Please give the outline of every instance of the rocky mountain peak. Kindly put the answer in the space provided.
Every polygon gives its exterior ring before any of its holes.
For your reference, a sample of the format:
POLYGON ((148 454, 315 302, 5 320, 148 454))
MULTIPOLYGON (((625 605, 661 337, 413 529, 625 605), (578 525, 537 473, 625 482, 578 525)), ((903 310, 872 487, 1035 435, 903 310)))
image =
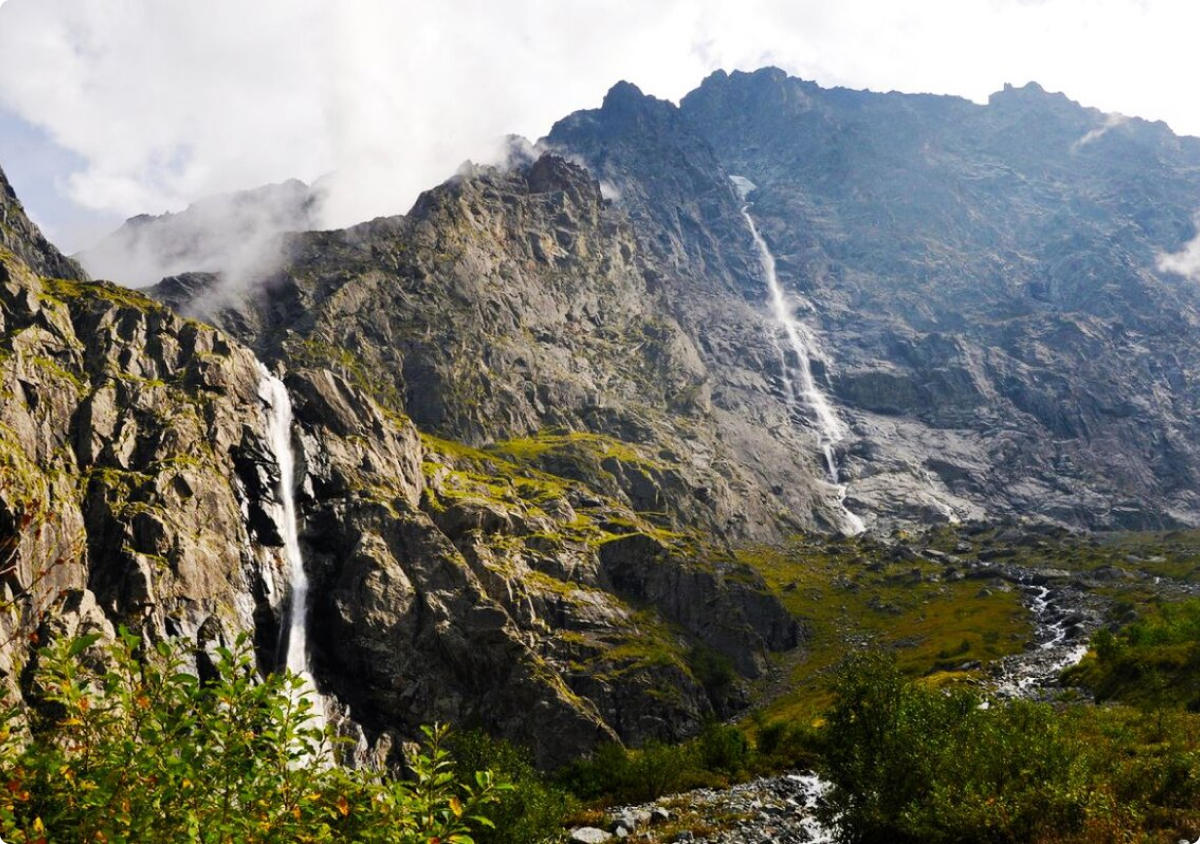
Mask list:
POLYGON ((623 112, 629 113, 640 107, 648 100, 655 99, 644 94, 638 86, 627 81, 622 80, 613 85, 604 97, 601 108, 615 114, 623 112))
POLYGON ((1007 82, 1000 91, 992 93, 988 99, 988 106, 1002 112, 1025 111, 1032 119, 1035 112, 1043 115, 1042 119, 1051 116, 1061 119, 1077 120, 1100 114, 1096 109, 1086 109, 1077 102, 1067 97, 1065 93, 1048 91, 1037 82, 1031 81, 1019 87, 1007 82))
POLYGON ((599 186, 584 167, 569 162, 558 156, 550 154, 539 157, 526 171, 526 178, 531 193, 546 193, 559 190, 570 192, 577 203, 599 203, 602 199, 599 186))
POLYGON ((85 280, 88 276, 76 262, 64 256, 51 244, 47 241, 38 228, 28 217, 13 188, 4 173, 0 169, 0 247, 14 254, 38 274, 57 278, 85 280))
POLYGON ((671 103, 643 93, 636 85, 623 81, 613 86, 606 95, 599 109, 577 112, 560 121, 551 131, 549 138, 553 139, 557 132, 567 131, 568 126, 576 123, 582 131, 597 131, 615 137, 634 127, 639 131, 662 132, 678 119, 677 108, 671 103))

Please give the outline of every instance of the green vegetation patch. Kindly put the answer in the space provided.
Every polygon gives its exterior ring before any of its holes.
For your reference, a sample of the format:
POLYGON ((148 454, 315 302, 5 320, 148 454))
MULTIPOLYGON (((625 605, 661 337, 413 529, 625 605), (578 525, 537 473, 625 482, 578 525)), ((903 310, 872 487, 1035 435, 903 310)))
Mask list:
POLYGON ((1167 707, 1185 707, 1192 712, 1200 712, 1200 600, 1192 599, 1175 603, 1150 604, 1142 609, 1142 617, 1114 633, 1106 629, 1099 631, 1093 639, 1093 651, 1077 666, 1068 672, 1068 680, 1088 688, 1099 701, 1117 700, 1144 709, 1157 710, 1167 707))
POLYGON ((345 769, 329 763, 335 753, 333 728, 319 726, 301 679, 290 675, 257 676, 250 644, 244 636, 233 649, 219 648, 215 677, 201 683, 188 669, 184 643, 148 645, 124 630, 116 642, 101 647, 98 634, 60 642, 41 652, 33 682, 44 705, 27 714, 13 701, 0 712, 0 826, 10 844, 45 842, 138 842, 164 844, 185 841, 285 843, 307 841, 407 844, 417 841, 470 842, 470 832, 491 826, 485 812, 509 787, 484 770, 460 774, 445 747, 445 729, 429 728, 422 749, 407 758, 414 777, 406 781, 369 768, 345 769))
POLYGON ((169 312, 164 305, 134 290, 109 282, 102 281, 88 282, 60 279, 45 279, 43 283, 45 291, 43 295, 62 302, 80 299, 100 300, 144 312, 158 311, 169 312))
POLYGON ((902 669, 908 676, 927 676, 932 683, 977 678, 979 670, 953 671, 957 666, 986 662, 1021 650, 1031 634, 1031 620, 1016 590, 983 589, 980 580, 946 581, 943 566, 925 561, 894 561, 888 548, 869 539, 830 540, 800 536, 781 547, 758 546, 741 548, 736 559, 759 572, 787 609, 810 629, 809 649, 802 663, 782 666, 790 674, 784 688, 773 690, 774 699, 762 701, 768 716, 801 722, 812 720, 830 701, 826 675, 847 653, 870 643, 895 649, 902 669))
POLYGON ((1157 718, 1125 709, 1066 708, 1020 701, 983 710, 969 690, 935 691, 905 678, 890 655, 873 652, 856 655, 840 670, 834 688, 836 701, 824 721, 821 768, 834 785, 824 807, 825 820, 838 819, 846 841, 949 842, 1163 842, 1192 839, 1200 830, 1200 776, 1194 766, 1200 752, 1200 717, 1180 712, 1157 718))
POLYGON ((674 668, 685 674, 691 674, 681 633, 662 621, 657 614, 649 610, 639 610, 631 615, 629 628, 615 635, 607 636, 608 646, 587 668, 589 674, 600 668, 602 677, 613 679, 628 673, 649 668, 674 668))
POLYGON ((66 383, 80 396, 89 390, 89 384, 77 374, 65 368, 55 360, 44 356, 31 356, 28 360, 54 377, 66 383))
MULTIPOLYGON (((525 444, 512 450, 497 445, 481 449, 421 433, 426 456, 422 467, 427 483, 426 506, 438 512, 458 504, 492 507, 526 522, 525 538, 532 543, 552 547, 571 542, 593 548, 622 537, 643 533, 680 555, 693 556, 699 544, 694 537, 662 527, 645 514, 635 513, 621 503, 596 492, 582 480, 555 474, 538 466, 536 456, 551 452, 553 445, 542 451, 540 438, 516 441, 525 444), (584 500, 588 503, 571 507, 571 499, 584 500)), ((560 433, 550 436, 551 441, 587 444, 608 455, 629 447, 612 439, 590 434, 560 433)))
POLYGON ((595 460, 613 458, 629 464, 658 468, 661 462, 643 454, 636 446, 606 435, 588 432, 572 431, 561 428, 548 428, 532 436, 498 442, 487 446, 487 451, 524 463, 536 463, 548 456, 563 455, 585 455, 595 460))

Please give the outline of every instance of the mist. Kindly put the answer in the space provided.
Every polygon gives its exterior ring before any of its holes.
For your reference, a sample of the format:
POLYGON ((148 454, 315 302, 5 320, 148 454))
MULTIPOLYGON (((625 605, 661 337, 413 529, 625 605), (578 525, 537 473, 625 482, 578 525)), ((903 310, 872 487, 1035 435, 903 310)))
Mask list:
POLYGON ((1157 258, 1157 267, 1159 271, 1176 274, 1194 282, 1200 281, 1200 211, 1194 217, 1194 223, 1198 233, 1194 238, 1184 245, 1180 252, 1160 254, 1157 258))

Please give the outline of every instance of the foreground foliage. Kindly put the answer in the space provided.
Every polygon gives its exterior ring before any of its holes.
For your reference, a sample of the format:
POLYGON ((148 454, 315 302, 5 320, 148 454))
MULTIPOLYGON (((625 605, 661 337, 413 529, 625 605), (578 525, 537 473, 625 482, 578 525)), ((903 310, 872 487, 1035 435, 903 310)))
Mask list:
POLYGON ((1153 717, 1131 710, 1070 707, 1061 711, 1044 704, 1017 702, 985 710, 970 692, 932 690, 904 678, 889 657, 870 652, 850 660, 835 684, 837 699, 828 715, 824 745, 825 771, 834 785, 826 810, 827 820, 838 822, 845 842, 1042 842, 1191 841, 1200 832, 1200 719, 1184 711, 1153 717))
POLYGON ((41 651, 32 683, 41 703, 28 713, 28 733, 16 705, 5 710, 0 742, 0 834, 8 844, 52 844, 56 842, 194 842, 208 844, 356 841, 366 844, 409 844, 433 841, 469 844, 471 830, 491 824, 479 812, 506 788, 482 771, 467 781, 456 779, 442 728, 427 729, 424 749, 409 760, 414 778, 402 781, 365 770, 351 771, 326 763, 330 741, 316 720, 299 678, 287 676, 258 677, 246 641, 216 654, 214 680, 204 683, 186 671, 181 647, 164 643, 150 649, 136 636, 123 632, 117 641, 101 648, 92 635, 41 651))
POLYGON ((455 732, 450 740, 458 778, 471 778, 475 771, 485 768, 513 787, 498 795, 497 802, 488 808, 488 816, 494 824, 475 833, 476 844, 538 844, 565 838, 564 819, 577 808, 577 801, 566 791, 549 782, 533 767, 528 751, 478 730, 455 732))

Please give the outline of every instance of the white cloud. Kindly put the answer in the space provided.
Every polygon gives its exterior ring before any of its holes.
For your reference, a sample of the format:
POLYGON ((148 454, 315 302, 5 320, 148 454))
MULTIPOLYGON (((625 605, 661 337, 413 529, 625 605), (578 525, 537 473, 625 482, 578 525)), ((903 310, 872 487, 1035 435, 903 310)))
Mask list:
POLYGON ((1128 123, 1130 118, 1119 113, 1111 113, 1104 116, 1104 121, 1098 126, 1088 131, 1071 146, 1072 152, 1076 152, 1081 148, 1098 140, 1114 129, 1118 128, 1128 123))
POLYGON ((444 0, 435 4, 381 0, 8 0, 0 13, 0 101, 85 162, 61 181, 74 203, 126 215, 180 208, 198 197, 296 177, 308 180, 337 169, 328 223, 339 224, 407 209, 419 191, 450 175, 464 158, 486 159, 503 133, 543 134, 552 121, 578 108, 595 106, 612 82, 625 78, 654 94, 677 100, 716 67, 752 69, 768 62, 825 85, 955 93, 980 101, 1007 82, 1037 81, 1105 111, 1168 119, 1176 129, 1200 134, 1200 106, 1187 90, 1198 69, 1191 38, 1200 23, 1200 6, 1168 0, 928 0, 917 5, 878 0, 746 0, 736 5, 720 0, 511 0, 444 0))
MULTIPOLYGON (((1159 255, 1157 261, 1157 266, 1160 271, 1180 275, 1192 281, 1200 281, 1200 233, 1187 243, 1179 252, 1159 255)), ((1195 217, 1195 224, 1200 232, 1200 212, 1195 217)))

